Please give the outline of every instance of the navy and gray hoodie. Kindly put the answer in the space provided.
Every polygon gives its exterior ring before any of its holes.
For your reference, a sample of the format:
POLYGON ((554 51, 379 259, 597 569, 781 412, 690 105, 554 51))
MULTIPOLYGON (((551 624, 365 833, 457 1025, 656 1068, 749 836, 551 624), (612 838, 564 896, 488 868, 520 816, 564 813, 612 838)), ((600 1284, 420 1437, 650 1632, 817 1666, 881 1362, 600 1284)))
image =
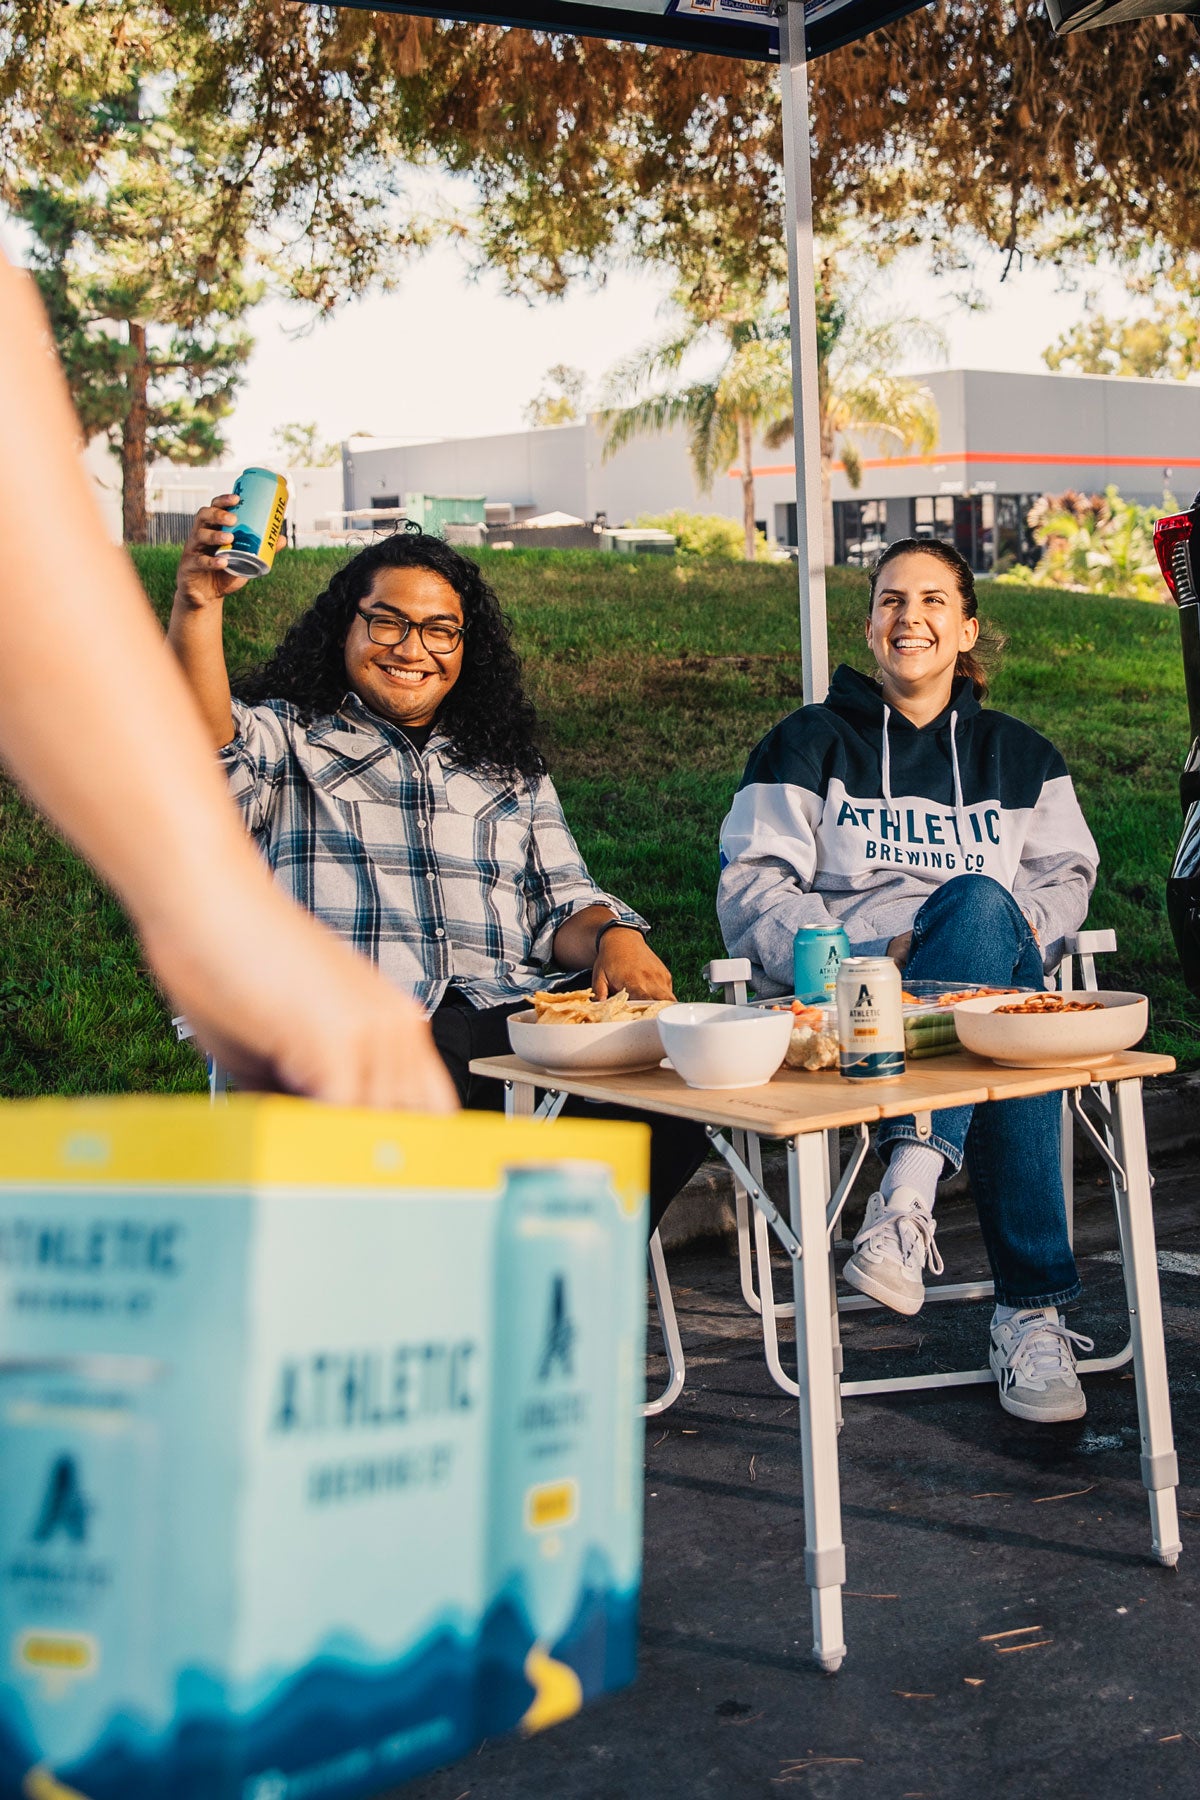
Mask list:
POLYGON ((785 718, 755 747, 721 831, 720 924, 729 954, 749 957, 760 992, 792 991, 794 934, 801 925, 841 923, 856 954, 883 954, 891 939, 909 930, 921 905, 940 884, 963 873, 985 873, 1009 891, 1038 931, 1047 969, 1057 966, 1065 937, 1079 929, 1086 916, 1099 860, 1062 757, 1050 742, 1013 716, 981 709, 969 679, 956 678, 948 708, 922 728, 887 706, 877 683, 843 665, 836 670, 826 702, 804 707, 785 718))

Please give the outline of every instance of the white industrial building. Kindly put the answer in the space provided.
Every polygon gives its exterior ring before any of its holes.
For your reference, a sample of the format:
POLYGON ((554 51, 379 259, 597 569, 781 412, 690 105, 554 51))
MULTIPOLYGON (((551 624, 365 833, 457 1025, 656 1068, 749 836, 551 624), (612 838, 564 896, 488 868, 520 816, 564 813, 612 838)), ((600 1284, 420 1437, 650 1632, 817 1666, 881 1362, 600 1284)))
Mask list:
MULTIPOLYGON (((1024 521, 1034 498, 1068 489, 1093 492, 1114 486, 1127 498, 1160 503, 1166 490, 1184 504, 1200 486, 1200 383, 955 369, 924 375, 940 410, 940 439, 933 452, 896 455, 864 443, 862 486, 854 491, 839 463, 833 474, 836 562, 863 562, 884 542, 906 534, 953 541, 981 572, 1005 558, 1037 559, 1024 521)), ((424 496, 425 517, 453 518, 442 497, 461 497, 464 518, 486 518, 489 538, 550 544, 601 542, 589 529, 597 519, 614 526, 677 509, 742 517, 740 469, 721 474, 706 495, 695 482, 682 430, 635 440, 605 460, 602 430, 594 417, 583 423, 475 437, 430 440, 355 438, 343 445, 341 467, 289 470, 289 526, 299 544, 361 539, 373 526, 366 513, 397 513, 416 495, 424 496), (522 533, 523 521, 554 513, 588 526, 522 533)), ((230 489, 239 471, 235 466, 201 469, 156 464, 147 482, 153 534, 160 541, 182 541, 190 515, 216 492, 230 489)), ((796 545, 795 472, 790 452, 756 447, 754 461, 757 521, 772 544, 796 545)), ((120 536, 120 476, 115 458, 95 442, 86 454, 115 538, 120 536)))
MULTIPOLYGON (((1023 521, 1035 497, 1068 489, 1092 492, 1115 486, 1125 498, 1161 502, 1165 489, 1184 502, 1200 484, 1200 384, 1153 380, 954 369, 922 375, 937 401, 941 422, 939 445, 929 454, 890 455, 882 448, 864 457, 862 486, 854 491, 839 464, 834 470, 835 561, 860 561, 881 543, 901 535, 929 535, 955 543, 980 571, 1014 555, 1033 556, 1023 521)), ((605 461, 601 428, 592 417, 585 423, 480 437, 417 441, 351 440, 343 449, 343 507, 356 509, 400 507, 408 493, 484 497, 494 526, 552 512, 617 524, 679 508, 741 517, 740 470, 731 468, 705 495, 694 480, 682 430, 636 440, 605 461)), ((795 468, 789 453, 758 448, 755 454, 756 510, 761 529, 776 544, 795 545, 795 468)))

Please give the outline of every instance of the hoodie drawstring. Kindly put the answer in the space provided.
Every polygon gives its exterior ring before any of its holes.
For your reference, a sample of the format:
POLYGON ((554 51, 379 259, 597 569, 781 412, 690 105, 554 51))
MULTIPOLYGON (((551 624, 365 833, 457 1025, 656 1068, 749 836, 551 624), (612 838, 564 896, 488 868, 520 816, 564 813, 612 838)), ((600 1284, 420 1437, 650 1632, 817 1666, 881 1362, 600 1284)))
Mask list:
POLYGON ((890 709, 885 701, 883 705, 882 747, 882 788, 884 801, 889 813, 893 810, 893 806, 890 777, 890 752, 889 733, 890 709))
POLYGON ((963 793, 956 740, 957 712, 953 711, 950 718, 950 743, 954 790, 955 812, 961 849, 965 855, 968 849, 969 841, 967 833, 968 819, 963 793))
MULTIPOLYGON (((950 748, 953 778, 955 815, 961 851, 966 854, 969 848, 969 816, 964 799, 956 737, 958 714, 956 709, 950 716, 950 748)), ((889 729, 891 710, 884 701, 881 754, 881 770, 883 799, 889 814, 894 810, 891 782, 891 765, 889 729)))

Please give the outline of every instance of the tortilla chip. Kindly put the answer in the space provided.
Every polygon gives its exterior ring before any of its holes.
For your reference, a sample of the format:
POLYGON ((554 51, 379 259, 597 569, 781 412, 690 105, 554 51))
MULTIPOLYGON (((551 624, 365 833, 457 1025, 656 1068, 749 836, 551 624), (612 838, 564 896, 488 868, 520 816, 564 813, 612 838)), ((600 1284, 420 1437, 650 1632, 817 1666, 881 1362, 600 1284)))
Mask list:
POLYGON ((593 989, 564 992, 537 991, 532 997, 536 1022, 551 1024, 600 1024, 653 1017, 673 1001, 630 1000, 627 990, 622 989, 600 1001, 593 997, 593 989))

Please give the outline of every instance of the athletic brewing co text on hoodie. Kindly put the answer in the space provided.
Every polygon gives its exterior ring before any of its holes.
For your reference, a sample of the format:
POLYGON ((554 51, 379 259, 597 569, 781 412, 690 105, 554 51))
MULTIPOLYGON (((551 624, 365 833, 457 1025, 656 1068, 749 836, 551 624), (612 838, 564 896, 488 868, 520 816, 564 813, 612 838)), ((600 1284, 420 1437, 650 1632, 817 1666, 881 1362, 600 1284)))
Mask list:
POLYGON ((1042 735, 1008 715, 981 709, 968 679, 956 678, 949 707, 921 729, 885 704, 878 685, 844 665, 836 670, 826 701, 789 714, 754 749, 722 830, 718 915, 728 952, 749 957, 760 992, 792 991, 794 934, 800 925, 841 923, 856 954, 883 954, 891 939, 909 930, 921 905, 940 884, 962 874, 988 875, 1010 891, 1039 934, 1047 969, 1061 960, 1063 939, 1083 925, 1097 869, 1097 852, 1060 753, 1042 735))

